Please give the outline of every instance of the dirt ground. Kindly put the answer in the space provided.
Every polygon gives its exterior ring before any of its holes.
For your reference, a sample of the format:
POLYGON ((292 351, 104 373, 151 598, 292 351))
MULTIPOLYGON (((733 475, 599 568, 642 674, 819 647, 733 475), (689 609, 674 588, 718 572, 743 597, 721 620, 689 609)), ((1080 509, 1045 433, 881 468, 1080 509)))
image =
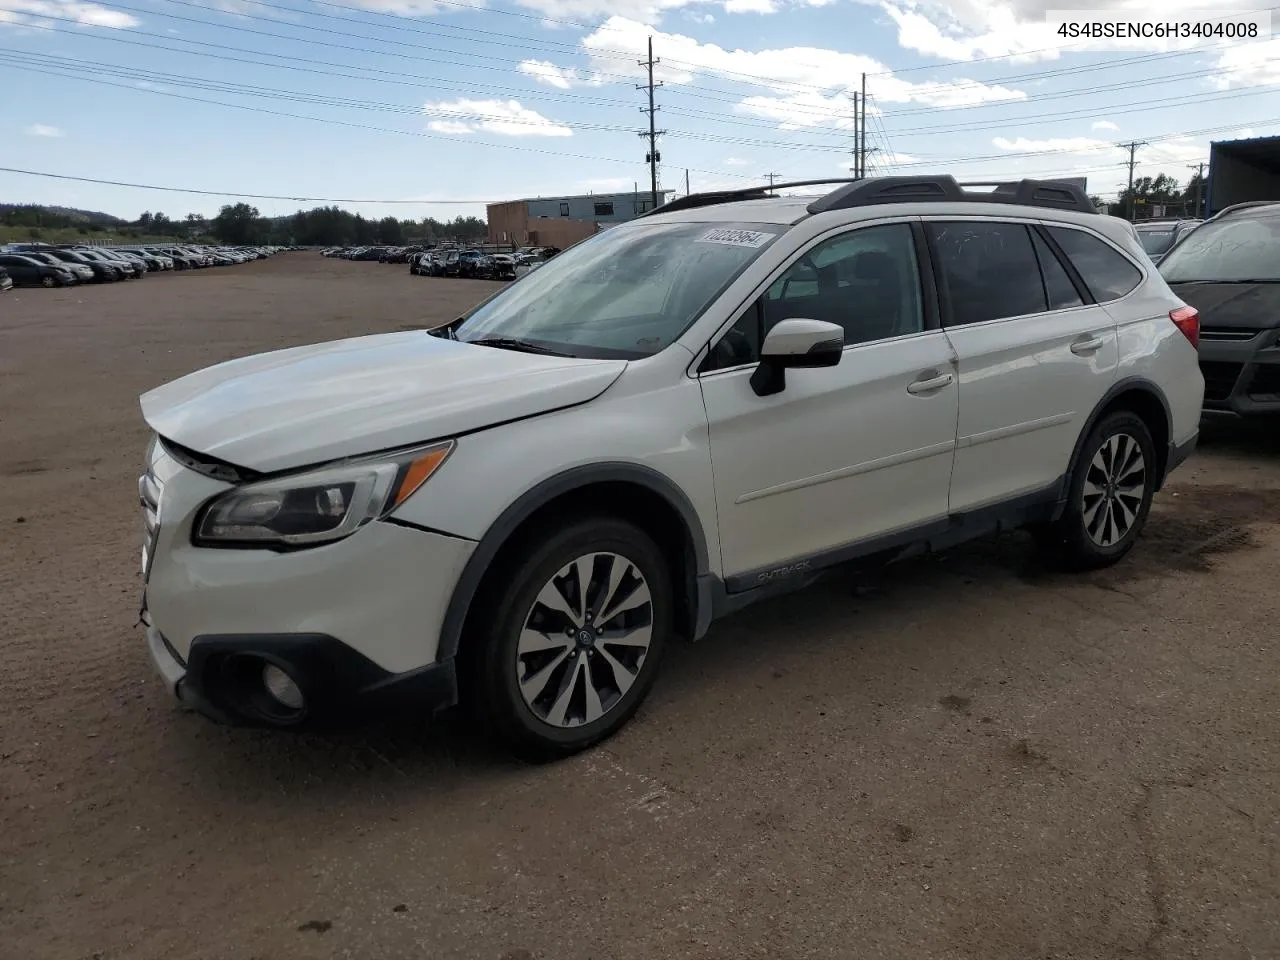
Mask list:
POLYGON ((490 291, 487 283, 410 278, 407 269, 294 254, 242 266, 69 291, 12 291, 0 305, 0 960, 290 960, 440 958, 527 960, 879 958, 983 960, 1280 957, 1280 689, 1276 623, 1280 538, 1280 434, 1273 426, 1207 425, 1201 450, 1159 497, 1143 541, 1119 568, 1080 578, 1044 572, 1020 536, 984 543, 854 581, 844 576, 717 624, 702 643, 673 647, 653 696, 632 724, 603 748, 547 768, 517 766, 448 718, 424 729, 378 727, 324 738, 225 730, 177 708, 151 669, 137 620, 139 527, 136 481, 147 436, 136 405, 139 392, 204 365, 261 349, 443 322, 490 291))

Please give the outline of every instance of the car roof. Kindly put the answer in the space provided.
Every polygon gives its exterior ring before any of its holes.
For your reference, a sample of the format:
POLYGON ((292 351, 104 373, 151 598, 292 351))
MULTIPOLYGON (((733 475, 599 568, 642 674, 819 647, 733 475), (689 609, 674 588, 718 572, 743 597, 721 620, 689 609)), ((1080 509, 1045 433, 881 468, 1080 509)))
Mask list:
POLYGON ((882 217, 889 208, 899 216, 935 215, 941 212, 963 215, 991 215, 997 211, 1005 215, 1047 218, 1050 210, 1060 216, 1073 214, 1090 218, 1090 224, 1100 214, 1081 186, 1074 182, 1024 179, 1016 181, 962 183, 947 175, 808 180, 681 196, 636 219, 660 218, 666 222, 745 221, 789 225, 814 215, 840 211, 845 222, 882 217), (807 192, 820 185, 827 191, 816 197, 789 195, 784 191, 805 188, 807 192))

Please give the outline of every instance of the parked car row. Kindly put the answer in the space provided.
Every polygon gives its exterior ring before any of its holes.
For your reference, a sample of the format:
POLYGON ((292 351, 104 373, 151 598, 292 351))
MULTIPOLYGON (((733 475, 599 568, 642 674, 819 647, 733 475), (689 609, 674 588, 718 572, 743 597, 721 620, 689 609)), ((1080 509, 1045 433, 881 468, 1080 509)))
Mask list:
POLYGON ((512 280, 540 266, 561 251, 555 248, 524 248, 511 253, 490 254, 477 250, 426 251, 408 259, 410 274, 422 276, 470 278, 497 280, 512 280))
POLYGON ((142 278, 151 272, 192 269, 237 264, 268 257, 285 248, 277 247, 228 247, 200 245, 154 245, 130 247, 97 247, 81 244, 46 245, 42 244, 17 244, 0 250, 0 292, 18 286, 64 287, 82 283, 99 283, 142 278))

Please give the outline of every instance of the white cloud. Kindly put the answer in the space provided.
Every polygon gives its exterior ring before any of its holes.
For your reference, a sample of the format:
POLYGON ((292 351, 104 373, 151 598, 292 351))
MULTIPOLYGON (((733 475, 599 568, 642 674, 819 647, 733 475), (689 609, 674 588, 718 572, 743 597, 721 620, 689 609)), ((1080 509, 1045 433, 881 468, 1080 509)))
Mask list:
POLYGON ((518 5, 538 12, 552 19, 579 21, 594 21, 607 16, 615 15, 652 25, 660 23, 665 12, 696 5, 708 0, 516 0, 518 5))
POLYGON ((919 83, 896 78, 882 63, 870 57, 821 48, 797 47, 756 50, 730 50, 680 34, 656 31, 642 23, 616 15, 582 40, 598 70, 641 76, 641 68, 617 57, 619 51, 643 59, 650 35, 663 60, 654 73, 667 84, 689 84, 703 74, 760 88, 768 92, 747 96, 736 107, 737 112, 775 120, 783 130, 832 125, 841 129, 852 125, 853 110, 851 92, 864 72, 875 75, 875 96, 880 103, 916 103, 939 107, 957 107, 985 103, 1026 99, 1022 91, 970 80, 919 83))
POLYGON ((1087 153, 1105 149, 1118 149, 1111 142, 1097 139, 1082 137, 1034 139, 1019 137, 1015 140, 997 136, 991 141, 995 146, 1003 150, 1021 153, 1049 151, 1067 153, 1087 153))
POLYGON ((708 25, 716 23, 716 19, 711 13, 701 13, 694 11, 687 11, 683 14, 686 18, 696 23, 708 25))
POLYGON ((778 8, 774 0, 725 0, 723 7, 724 11, 731 14, 742 13, 772 14, 776 12, 778 8))
POLYGON ((485 0, 451 0, 446 4, 437 3, 432 0, 347 0, 354 6, 377 11, 413 17, 427 16, 442 12, 453 12, 461 7, 482 8, 486 6, 485 0))
POLYGON ((30 136, 49 138, 60 138, 65 136, 65 132, 59 127, 36 123, 30 126, 25 129, 25 133, 30 136))
POLYGON ((611 178, 596 178, 579 181, 575 186, 576 191, 591 193, 621 193, 638 188, 635 179, 622 177, 613 177, 611 178))
POLYGON ((530 59, 521 62, 518 68, 520 72, 532 77, 539 82, 560 89, 568 89, 584 86, 601 86, 605 81, 598 75, 587 77, 581 76, 576 68, 564 68, 547 61, 530 59))
POLYGON ((470 124, 459 121, 442 120, 428 122, 428 129, 436 132, 454 135, 463 135, 473 133, 473 128, 470 124))
POLYGON ((445 119, 432 120, 428 125, 429 129, 444 133, 456 134, 482 132, 508 136, 540 136, 563 137, 572 136, 572 129, 549 119, 533 110, 523 107, 517 100, 480 100, 460 99, 456 101, 428 103, 424 105, 424 113, 445 119))
POLYGON ((1215 66, 1218 72, 1211 80, 1214 86, 1224 90, 1233 87, 1280 84, 1280 38, 1274 38, 1264 42, 1235 45, 1224 51, 1218 58, 1215 66))
POLYGON ((0 0, 0 25, 24 26, 49 29, 57 26, 56 21, 70 21, 83 26, 93 26, 114 29, 125 29, 138 26, 141 21, 127 13, 80 0, 0 0), (46 17, 54 19, 40 19, 46 17))
POLYGON ((1112 122, 1103 120, 1093 122, 1091 129, 1098 130, 1119 131, 1119 126, 1112 122))
POLYGON ((745 159, 734 157, 729 157, 724 161, 725 165, 733 167, 747 166, 751 162, 745 159))

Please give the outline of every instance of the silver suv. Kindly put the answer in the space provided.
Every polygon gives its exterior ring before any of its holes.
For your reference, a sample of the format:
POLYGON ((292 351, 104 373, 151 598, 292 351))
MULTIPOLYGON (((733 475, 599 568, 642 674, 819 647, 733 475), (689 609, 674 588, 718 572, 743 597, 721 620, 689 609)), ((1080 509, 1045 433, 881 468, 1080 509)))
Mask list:
POLYGON ((559 756, 596 743, 625 724, 649 690, 670 637, 700 638, 714 619, 855 558, 893 558, 1021 525, 1069 565, 1098 568, 1117 562, 1134 545, 1156 491, 1195 446, 1203 391, 1196 353, 1198 315, 1170 291, 1123 221, 1098 214, 1078 188, 1028 180, 979 193, 948 177, 847 180, 819 197, 771 196, 764 188, 683 198, 568 249, 446 327, 288 349, 207 368, 143 395, 142 412, 156 434, 140 484, 145 520, 143 619, 153 660, 175 693, 215 719, 292 727, 391 700, 438 708, 464 698, 521 756, 559 756))

